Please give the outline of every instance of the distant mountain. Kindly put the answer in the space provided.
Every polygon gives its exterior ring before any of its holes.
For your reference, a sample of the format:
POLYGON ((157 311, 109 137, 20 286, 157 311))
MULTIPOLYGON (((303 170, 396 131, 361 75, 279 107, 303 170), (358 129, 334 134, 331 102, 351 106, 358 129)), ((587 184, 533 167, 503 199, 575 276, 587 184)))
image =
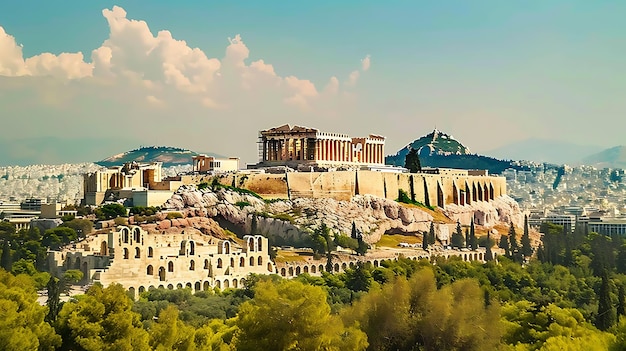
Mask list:
POLYGON ((423 167, 440 167, 466 169, 486 169, 493 174, 499 174, 506 168, 516 167, 508 161, 502 161, 494 158, 473 154, 471 154, 469 149, 451 136, 436 129, 427 135, 415 140, 400 150, 394 155, 387 156, 385 159, 386 164, 400 166, 404 166, 405 158, 408 153, 411 149, 417 149, 420 156, 420 160, 423 167))
POLYGON ((584 145, 561 141, 532 138, 503 146, 499 148, 484 152, 484 154, 498 158, 512 160, 521 160, 559 164, 579 164, 584 157, 601 151, 603 148, 596 145, 584 145))
MULTIPOLYGON (((121 165, 127 162, 131 162, 135 161, 141 163, 158 162, 162 162, 164 167, 169 167, 179 165, 192 164, 192 157, 198 155, 199 153, 189 150, 180 148, 164 146, 150 146, 146 147, 143 147, 115 155, 100 161, 96 162, 96 164, 107 167, 121 165)), ((211 153, 205 153, 206 155, 220 158, 224 156, 211 153)))
POLYGON ((137 144, 135 140, 119 138, 72 138, 70 135, 62 137, 28 137, 15 139, 5 138, 0 138, 0 166, 25 166, 39 164, 51 165, 58 164, 92 162, 105 156, 111 152, 110 150, 128 149, 137 144))
POLYGON ((617 147, 610 148, 586 157, 582 160, 583 164, 588 165, 594 166, 600 168, 617 168, 626 169, 626 146, 615 146, 617 147))

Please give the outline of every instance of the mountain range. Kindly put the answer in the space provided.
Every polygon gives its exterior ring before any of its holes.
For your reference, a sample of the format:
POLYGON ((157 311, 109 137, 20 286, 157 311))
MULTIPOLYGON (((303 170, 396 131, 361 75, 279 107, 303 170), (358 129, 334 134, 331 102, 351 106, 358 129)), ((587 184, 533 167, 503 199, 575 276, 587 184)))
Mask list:
MULTIPOLYGON (((146 163, 153 162, 162 162, 164 167, 168 167, 180 165, 192 164, 192 157, 198 155, 199 153, 189 150, 180 148, 164 146, 150 146, 146 147, 143 147, 115 155, 96 162, 96 164, 107 167, 124 164, 124 163, 133 161, 146 163)), ((224 156, 211 153, 206 153, 206 155, 219 158, 224 156)))

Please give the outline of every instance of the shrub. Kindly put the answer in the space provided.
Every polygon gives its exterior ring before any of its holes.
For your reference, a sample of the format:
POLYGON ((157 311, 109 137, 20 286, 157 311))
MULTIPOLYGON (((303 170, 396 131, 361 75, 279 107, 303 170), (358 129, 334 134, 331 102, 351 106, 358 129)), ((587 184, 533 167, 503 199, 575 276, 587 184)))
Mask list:
POLYGON ((247 206, 250 206, 250 203, 246 201, 239 201, 235 203, 235 206, 240 207, 238 208, 242 209, 247 206))
POLYGON ((166 218, 170 220, 172 219, 183 218, 183 215, 181 213, 177 212, 168 212, 166 218))

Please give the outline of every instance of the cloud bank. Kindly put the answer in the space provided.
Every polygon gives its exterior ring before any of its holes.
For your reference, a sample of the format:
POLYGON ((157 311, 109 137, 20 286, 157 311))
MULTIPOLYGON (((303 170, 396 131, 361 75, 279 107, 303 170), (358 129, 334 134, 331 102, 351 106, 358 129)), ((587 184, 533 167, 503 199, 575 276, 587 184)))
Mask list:
POLYGON ((231 154, 245 158, 255 154, 254 138, 258 130, 289 122, 327 129, 342 119, 342 115, 354 106, 355 88, 361 75, 371 69, 370 55, 362 58, 360 67, 350 72, 342 83, 337 76, 331 76, 319 88, 310 80, 291 75, 283 76, 277 74, 273 65, 261 59, 249 63, 250 51, 240 34, 229 38, 223 58, 208 57, 201 49, 190 47, 185 41, 174 38, 169 31, 163 29, 154 36, 145 21, 129 19, 124 8, 115 6, 101 11, 109 26, 109 37, 86 58, 82 53, 44 53, 24 59, 21 45, 0 26, 0 104, 13 121, 14 135, 46 136, 55 135, 90 137, 114 136, 136 138, 137 142, 188 147, 197 150, 231 154))

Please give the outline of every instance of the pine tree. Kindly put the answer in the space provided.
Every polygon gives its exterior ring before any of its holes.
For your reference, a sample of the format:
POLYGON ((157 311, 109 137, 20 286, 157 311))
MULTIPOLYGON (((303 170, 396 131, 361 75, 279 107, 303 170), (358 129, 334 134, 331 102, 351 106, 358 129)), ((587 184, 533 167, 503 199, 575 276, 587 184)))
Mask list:
POLYGON ((471 240, 469 230, 469 228, 466 228, 465 231, 465 247, 471 249, 471 240))
POLYGON ((2 251, 2 255, 0 259, 0 264, 6 271, 10 272, 12 268, 13 261, 12 259, 11 248, 8 240, 5 240, 3 246, 2 251))
POLYGON ((351 238, 356 239, 358 239, 358 233, 355 222, 353 220, 351 234, 351 238))
POLYGON ((486 261, 490 261, 493 260, 493 256, 491 248, 491 242, 490 231, 487 231, 487 241, 486 248, 485 259, 486 261))
POLYGON ((408 153, 405 157, 405 163, 404 167, 408 169, 410 173, 414 173, 421 172, 422 169, 420 160, 416 149, 411 148, 408 153))
POLYGON ((532 254, 532 250, 531 243, 529 235, 529 230, 528 217, 529 216, 525 215, 524 226, 524 230, 523 235, 521 239, 522 250, 522 254, 527 257, 531 256, 532 254))
POLYGON ((61 306, 60 303, 61 283, 59 279, 55 277, 51 277, 48 282, 47 287, 47 293, 48 299, 46 304, 48 307, 48 313, 46 317, 46 321, 50 323, 54 322, 57 318, 61 306))
POLYGON ((435 230, 434 226, 434 222, 431 222, 430 226, 429 233, 428 243, 431 244, 435 244, 436 240, 435 230))
POLYGON ((510 224, 509 233, 509 239, 508 237, 511 252, 515 253, 519 249, 517 241, 515 227, 511 220, 510 224))
POLYGON ((428 248, 428 240, 429 242, 428 233, 426 232, 423 233, 422 242, 422 249, 426 251, 428 248))
POLYGON ((610 281, 608 275, 608 271, 604 270, 602 274, 602 280, 599 292, 598 293, 598 311, 596 317, 596 322, 595 324, 598 329, 605 331, 615 324, 616 317, 615 312, 611 298, 610 293, 610 281))

